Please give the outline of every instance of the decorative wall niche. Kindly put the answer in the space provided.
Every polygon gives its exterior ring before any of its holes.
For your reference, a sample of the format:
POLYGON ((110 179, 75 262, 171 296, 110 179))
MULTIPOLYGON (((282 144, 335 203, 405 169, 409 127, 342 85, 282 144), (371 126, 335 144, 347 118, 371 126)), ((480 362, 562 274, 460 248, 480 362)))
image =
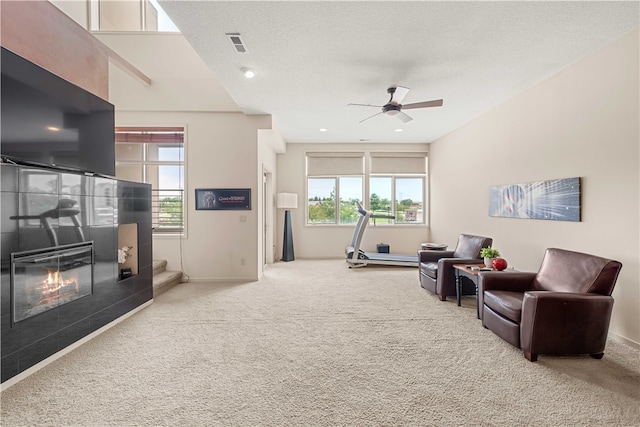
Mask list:
POLYGON ((138 223, 130 223, 128 224, 118 224, 118 252, 119 276, 121 280, 133 275, 138 275, 138 250, 139 246, 138 239, 138 223))

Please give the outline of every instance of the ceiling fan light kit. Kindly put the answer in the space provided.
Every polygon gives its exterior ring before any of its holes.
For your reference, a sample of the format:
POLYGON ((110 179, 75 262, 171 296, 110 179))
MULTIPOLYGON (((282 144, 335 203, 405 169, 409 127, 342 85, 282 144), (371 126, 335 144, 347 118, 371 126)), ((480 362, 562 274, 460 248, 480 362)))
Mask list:
POLYGON ((438 100, 426 101, 402 105, 401 102, 405 98, 409 91, 409 88, 399 86, 387 88, 387 92, 391 95, 389 101, 383 106, 368 104, 357 104, 351 103, 347 105, 374 107, 382 108, 382 112, 366 118, 358 122, 361 123, 380 114, 383 114, 396 117, 406 124, 413 119, 410 116, 403 112, 402 109, 411 109, 424 108, 439 107, 443 105, 443 99, 438 100))

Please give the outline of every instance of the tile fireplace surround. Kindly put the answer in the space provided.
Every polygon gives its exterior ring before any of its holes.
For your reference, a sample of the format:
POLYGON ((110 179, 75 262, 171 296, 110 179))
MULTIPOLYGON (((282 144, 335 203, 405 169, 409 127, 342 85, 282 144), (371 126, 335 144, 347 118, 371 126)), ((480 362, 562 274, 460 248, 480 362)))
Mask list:
POLYGON ((1 327, 1 383, 6 381, 76 342, 152 299, 151 185, 83 174, 36 167, 1 164, 1 284, 0 305, 1 327), (138 224, 134 243, 137 259, 137 274, 119 281, 118 248, 122 246, 118 239, 118 227, 124 224, 138 224))

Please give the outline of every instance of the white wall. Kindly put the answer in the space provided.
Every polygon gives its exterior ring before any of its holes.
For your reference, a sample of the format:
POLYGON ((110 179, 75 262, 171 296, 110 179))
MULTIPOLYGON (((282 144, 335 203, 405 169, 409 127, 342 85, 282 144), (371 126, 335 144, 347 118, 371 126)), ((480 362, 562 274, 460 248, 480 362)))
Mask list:
MULTIPOLYGON (((263 268, 263 210, 262 169, 266 168, 274 172, 276 168, 275 151, 277 144, 270 116, 247 116, 243 114, 181 34, 171 33, 97 33, 98 38, 151 78, 151 86, 145 86, 114 66, 110 66, 110 81, 109 100, 116 106, 116 126, 184 126, 186 130, 185 156, 186 176, 185 182, 186 234, 183 239, 173 236, 154 236, 153 254, 155 259, 167 259, 169 270, 182 270, 193 280, 254 280, 261 276, 263 268), (194 188, 250 188, 252 192, 252 211, 195 211, 194 188)), ((273 230, 273 214, 267 211, 267 217, 273 230)), ((273 236, 268 244, 273 245, 273 236)))
POLYGON ((185 182, 186 238, 154 236, 153 249, 154 259, 166 259, 170 270, 183 270, 193 281, 230 279, 239 280, 256 280, 261 270, 257 241, 260 206, 258 184, 261 180, 261 166, 257 160, 258 129, 268 129, 271 125, 271 116, 246 116, 240 113, 182 112, 144 112, 116 111, 116 123, 120 126, 184 126, 186 130, 185 157, 186 177, 185 182), (194 193, 195 188, 250 188, 252 192, 252 210, 220 211, 195 210, 194 193))
MULTIPOLYGON (((392 148, 385 144, 287 144, 286 154, 278 154, 277 159, 278 163, 277 172, 278 177, 277 192, 298 193, 298 209, 291 210, 292 230, 296 258, 344 258, 344 248, 350 244, 354 230, 354 225, 306 225, 306 213, 304 200, 306 196, 305 151, 388 151, 392 149, 403 151, 415 151, 428 152, 427 144, 394 144, 392 148)), ((430 241, 428 225, 381 226, 368 226, 363 239, 363 250, 375 252, 377 243, 389 243, 391 252, 403 254, 415 254, 422 242, 430 241)), ((284 212, 279 209, 276 215, 277 233, 277 256, 279 259, 282 251, 284 212)))
POLYGON ((635 30, 618 41, 575 64, 474 121, 431 144, 432 216, 432 234, 435 241, 452 242, 460 232, 474 232, 494 237, 494 244, 513 267, 524 271, 537 271, 545 249, 553 246, 620 260, 624 264, 614 292, 615 302, 610 331, 636 344, 640 343, 640 329, 639 168, 639 33, 635 30), (582 176, 582 222, 564 222, 488 217, 488 194, 489 186, 582 176))
POLYGON ((95 36, 151 79, 151 86, 146 86, 114 66, 110 67, 109 86, 109 100, 121 109, 143 111, 204 111, 237 112, 241 111, 215 77, 209 68, 180 33, 114 32, 93 32, 95 36))

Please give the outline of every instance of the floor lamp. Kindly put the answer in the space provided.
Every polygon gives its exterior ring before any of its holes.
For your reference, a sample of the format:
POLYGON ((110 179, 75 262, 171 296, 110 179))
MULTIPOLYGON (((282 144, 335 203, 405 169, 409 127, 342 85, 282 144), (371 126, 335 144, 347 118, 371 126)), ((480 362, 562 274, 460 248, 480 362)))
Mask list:
POLYGON ((297 193, 277 193, 277 208, 281 209, 285 209, 284 226, 283 251, 281 261, 292 261, 295 259, 294 255, 294 251, 292 231, 290 212, 290 209, 297 209, 297 193))

